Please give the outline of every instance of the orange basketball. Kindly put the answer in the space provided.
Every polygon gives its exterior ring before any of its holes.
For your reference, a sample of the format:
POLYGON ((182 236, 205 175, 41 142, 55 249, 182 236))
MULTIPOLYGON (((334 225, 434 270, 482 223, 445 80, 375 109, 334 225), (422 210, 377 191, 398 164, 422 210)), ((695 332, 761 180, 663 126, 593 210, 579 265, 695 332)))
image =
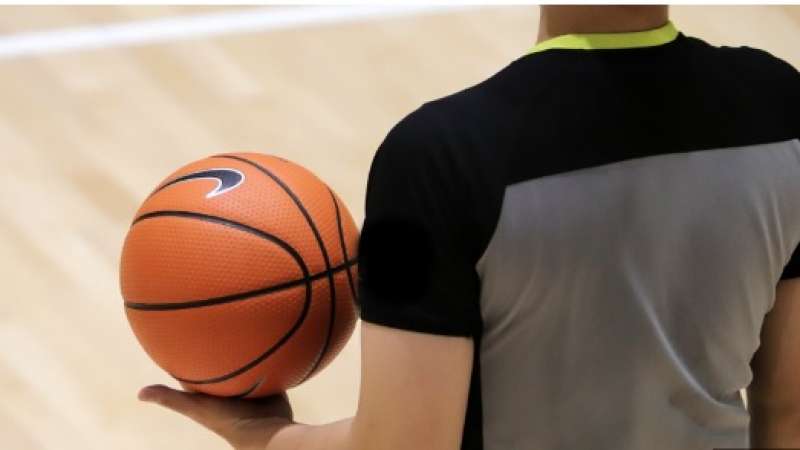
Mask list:
POLYGON ((151 193, 138 210, 126 238, 121 256, 120 281, 128 320, 138 340, 152 359, 187 389, 222 396, 260 397, 293 387, 319 372, 337 355, 351 335, 355 324, 357 228, 345 205, 327 185, 303 167, 277 157, 252 153, 216 155, 190 164, 173 173, 151 193))

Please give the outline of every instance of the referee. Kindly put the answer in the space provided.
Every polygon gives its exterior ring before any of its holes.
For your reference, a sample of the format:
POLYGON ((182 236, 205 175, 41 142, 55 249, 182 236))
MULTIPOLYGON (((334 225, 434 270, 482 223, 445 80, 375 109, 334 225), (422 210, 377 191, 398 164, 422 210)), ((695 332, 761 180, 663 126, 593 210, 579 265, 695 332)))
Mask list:
POLYGON ((219 399, 149 386, 139 396, 185 414, 226 438, 236 449, 285 450, 533 450, 544 449, 677 450, 746 447, 800 447, 800 252, 794 254, 800 238, 800 76, 787 62, 751 47, 717 47, 683 33, 669 20, 666 6, 542 6, 539 41, 533 49, 484 82, 416 109, 391 130, 374 158, 369 179, 360 255, 360 295, 362 327, 362 385, 356 417, 318 427, 293 423, 285 396, 260 402, 219 399), (748 407, 739 394, 748 388, 748 407))

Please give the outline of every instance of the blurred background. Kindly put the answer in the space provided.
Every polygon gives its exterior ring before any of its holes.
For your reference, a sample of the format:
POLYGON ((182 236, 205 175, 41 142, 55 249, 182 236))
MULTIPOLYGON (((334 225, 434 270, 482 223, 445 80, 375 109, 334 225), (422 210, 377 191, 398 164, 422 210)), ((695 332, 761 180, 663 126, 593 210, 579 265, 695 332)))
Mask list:
MULTIPOLYGON (((136 400, 137 389, 148 383, 176 384, 144 354, 126 323, 118 287, 118 262, 121 245, 135 209, 158 182, 180 165, 213 153, 248 150, 275 154, 309 167, 342 196, 359 224, 362 220, 365 183, 372 155, 389 128, 423 102, 475 84, 526 53, 537 37, 538 7, 394 7, 379 11, 372 7, 206 7, 110 6, 106 7, 0 7, 0 275, 0 448, 12 450, 225 449, 224 442, 182 417, 136 400)), ((717 44, 758 46, 800 67, 800 6, 716 7, 679 6, 672 9, 673 22, 684 32, 717 44)), ((321 374, 290 393, 298 420, 315 423, 341 418, 354 413, 359 380, 358 329, 343 353, 321 374)))

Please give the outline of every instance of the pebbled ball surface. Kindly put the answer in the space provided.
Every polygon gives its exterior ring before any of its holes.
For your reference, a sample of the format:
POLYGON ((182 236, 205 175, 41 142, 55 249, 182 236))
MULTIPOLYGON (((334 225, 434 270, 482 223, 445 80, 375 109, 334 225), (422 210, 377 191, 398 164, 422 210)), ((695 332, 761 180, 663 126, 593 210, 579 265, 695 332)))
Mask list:
POLYGON ((351 335, 356 321, 355 290, 358 231, 344 204, 325 184, 305 168, 276 157, 252 152, 213 156, 187 165, 167 177, 141 205, 125 240, 120 263, 120 282, 127 318, 140 344, 152 359, 186 388, 214 395, 260 397, 291 388, 323 369, 337 355, 351 335), (219 179, 199 177, 213 169, 243 175, 241 183, 219 195, 208 196, 221 185, 219 179), (188 175, 185 181, 173 182, 188 175))

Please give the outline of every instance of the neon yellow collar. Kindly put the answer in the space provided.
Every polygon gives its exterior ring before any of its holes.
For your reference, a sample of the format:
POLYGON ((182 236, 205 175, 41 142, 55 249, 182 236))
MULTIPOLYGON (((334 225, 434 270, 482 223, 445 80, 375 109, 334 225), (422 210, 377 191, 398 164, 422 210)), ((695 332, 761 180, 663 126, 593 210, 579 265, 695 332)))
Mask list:
POLYGON ((672 22, 668 21, 665 25, 654 29, 636 32, 567 34, 559 36, 540 42, 533 47, 530 53, 534 53, 550 49, 581 49, 585 50, 596 49, 617 49, 643 47, 657 46, 673 41, 679 33, 672 22))

